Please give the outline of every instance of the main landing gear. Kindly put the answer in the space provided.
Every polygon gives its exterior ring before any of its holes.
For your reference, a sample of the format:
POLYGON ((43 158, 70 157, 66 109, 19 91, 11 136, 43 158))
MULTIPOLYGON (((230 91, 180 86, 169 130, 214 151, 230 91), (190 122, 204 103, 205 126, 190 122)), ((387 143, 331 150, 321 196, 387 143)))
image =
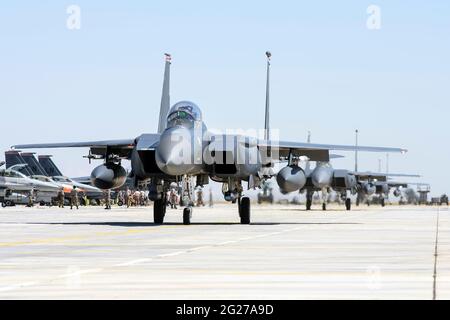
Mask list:
POLYGON ((165 197, 164 197, 161 199, 155 200, 154 203, 153 212, 154 210, 154 223, 157 224, 163 224, 165 215, 166 213, 167 205, 165 197))
POLYGON ((311 210, 312 202, 313 193, 311 191, 307 190, 306 195, 306 209, 307 211, 311 210))
POLYGON ((346 210, 349 211, 351 210, 351 199, 349 198, 348 197, 345 201, 346 210))
POLYGON ((244 196, 244 197, 239 198, 238 203, 238 207, 240 219, 240 223, 243 224, 250 224, 250 201, 249 197, 244 196))
POLYGON ((192 207, 185 207, 183 211, 183 224, 185 225, 189 225, 191 224, 192 212, 192 207))

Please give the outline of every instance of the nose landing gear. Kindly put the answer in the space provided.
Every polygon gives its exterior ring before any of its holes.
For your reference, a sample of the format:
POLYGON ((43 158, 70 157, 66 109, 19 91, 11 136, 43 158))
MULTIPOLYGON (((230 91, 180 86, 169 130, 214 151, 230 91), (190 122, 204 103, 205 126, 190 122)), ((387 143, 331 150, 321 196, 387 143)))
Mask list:
POLYGON ((154 209, 153 207, 154 215, 154 223, 157 224, 163 224, 167 206, 165 197, 164 197, 161 199, 155 200, 154 203, 154 209))
POLYGON ((240 219, 241 224, 250 224, 250 201, 249 197, 244 196, 244 197, 239 198, 238 205, 238 207, 240 219))

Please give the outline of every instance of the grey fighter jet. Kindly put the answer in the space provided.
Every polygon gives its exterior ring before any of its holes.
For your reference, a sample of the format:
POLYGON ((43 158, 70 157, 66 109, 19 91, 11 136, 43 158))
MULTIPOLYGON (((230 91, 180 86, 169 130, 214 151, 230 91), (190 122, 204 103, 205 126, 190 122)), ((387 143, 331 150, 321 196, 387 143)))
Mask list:
POLYGON ((365 201, 367 205, 370 205, 370 197, 377 196, 380 204, 384 207, 385 205, 385 200, 388 199, 390 193, 394 188, 394 196, 400 196, 400 188, 404 188, 408 187, 408 183, 402 182, 398 182, 390 180, 390 178, 395 177, 420 178, 420 175, 412 174, 384 173, 364 172, 356 172, 358 186, 357 193, 356 206, 365 201))
POLYGON ((16 166, 16 170, 33 179, 48 183, 52 183, 63 189, 66 198, 70 198, 70 194, 74 186, 76 186, 80 193, 85 194, 89 200, 99 200, 103 198, 103 192, 98 188, 78 182, 68 177, 64 176, 52 160, 50 155, 39 155, 37 160, 33 153, 26 153, 15 150, 5 151, 6 168, 10 168, 16 166))
MULTIPOLYGON (((132 173, 137 180, 149 180, 150 197, 154 202, 154 221, 157 225, 163 223, 167 205, 167 192, 172 181, 189 181, 192 177, 196 177, 196 184, 201 186, 208 183, 209 179, 223 183, 224 200, 237 202, 241 223, 250 224, 250 199, 244 193, 243 182, 248 181, 250 186, 259 186, 263 169, 272 167, 274 162, 282 159, 287 161, 286 173, 277 180, 281 187, 289 186, 300 190, 306 182, 305 172, 297 165, 297 159, 305 155, 312 161, 329 161, 330 150, 381 152, 406 152, 405 148, 395 148, 341 145, 317 144, 299 142, 271 140, 268 134, 263 140, 246 135, 228 134, 215 134, 207 130, 207 126, 203 121, 201 110, 195 103, 187 101, 178 102, 169 109, 169 76, 171 61, 170 55, 166 55, 165 74, 159 120, 159 128, 157 133, 143 134, 133 139, 66 143, 24 144, 12 146, 21 149, 90 147, 90 156, 103 160, 103 164, 94 169, 90 176, 94 185, 102 189, 118 188, 125 182, 127 175, 120 162, 125 159, 131 160, 132 173)), ((186 207, 183 213, 183 223, 190 224, 192 208, 186 207)))
POLYGON ((21 195, 21 199, 29 194, 33 189, 36 194, 36 202, 51 204, 53 199, 57 196, 57 192, 61 189, 55 184, 36 180, 28 177, 17 171, 12 168, 0 170, 0 200, 3 206, 15 204, 11 198, 12 194, 21 195))

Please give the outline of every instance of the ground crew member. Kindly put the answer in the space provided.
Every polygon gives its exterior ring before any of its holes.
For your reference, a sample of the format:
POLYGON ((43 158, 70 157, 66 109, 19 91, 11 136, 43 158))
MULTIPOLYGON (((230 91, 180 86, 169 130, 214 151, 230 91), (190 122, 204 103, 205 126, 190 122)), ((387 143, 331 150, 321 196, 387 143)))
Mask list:
POLYGON ((33 207, 34 203, 35 192, 34 188, 31 188, 29 193, 28 200, 28 207, 33 207))
POLYGON ((79 202, 78 195, 78 191, 76 186, 73 186, 73 190, 72 188, 70 196, 70 201, 71 211, 73 208, 74 205, 78 211, 79 207, 79 202))
POLYGON ((60 208, 64 208, 64 201, 65 197, 64 190, 63 188, 59 190, 58 195, 58 207, 60 208))
POLYGON ((172 209, 177 209, 178 196, 174 188, 172 188, 169 195, 169 199, 170 205, 172 209))
POLYGON ((111 208, 111 192, 109 188, 106 192, 105 203, 105 210, 110 210, 111 208))
POLYGON ((212 188, 210 188, 209 191, 209 207, 213 207, 213 197, 212 188))
POLYGON ((201 188, 199 188, 197 194, 197 206, 205 206, 204 202, 203 201, 203 189, 201 188))
POLYGON ((125 200, 127 208, 129 208, 131 205, 131 194, 132 194, 130 189, 127 187, 125 194, 125 200))

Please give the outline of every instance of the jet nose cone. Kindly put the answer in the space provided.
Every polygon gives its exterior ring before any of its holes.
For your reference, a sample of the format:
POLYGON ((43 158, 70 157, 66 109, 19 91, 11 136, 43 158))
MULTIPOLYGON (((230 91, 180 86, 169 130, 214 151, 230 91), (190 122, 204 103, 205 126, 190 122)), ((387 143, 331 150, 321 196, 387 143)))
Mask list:
POLYGON ((312 177, 312 181, 315 187, 320 188, 329 187, 331 182, 331 178, 329 173, 326 171, 317 171, 319 172, 315 172, 312 177))
POLYGON ((161 136, 159 145, 156 150, 155 157, 156 155, 156 162, 161 171, 169 175, 175 176, 190 173, 195 166, 192 156, 192 135, 190 130, 184 127, 167 128, 161 136))

